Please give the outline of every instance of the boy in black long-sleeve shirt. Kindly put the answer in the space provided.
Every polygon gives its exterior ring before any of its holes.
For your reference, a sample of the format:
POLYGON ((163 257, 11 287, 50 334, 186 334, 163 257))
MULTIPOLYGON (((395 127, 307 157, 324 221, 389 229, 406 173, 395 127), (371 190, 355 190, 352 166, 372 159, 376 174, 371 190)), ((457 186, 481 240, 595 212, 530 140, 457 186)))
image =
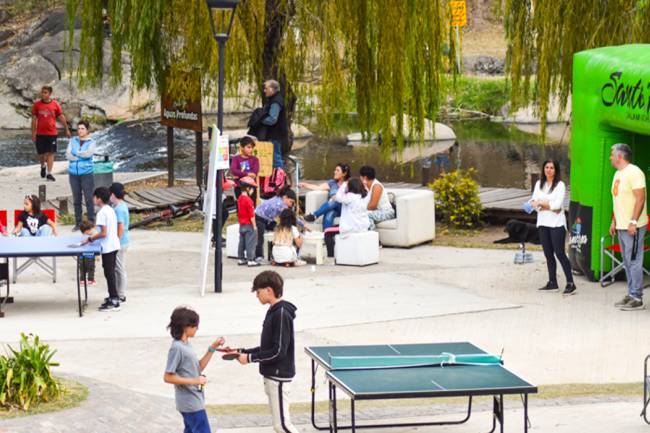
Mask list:
POLYGON ((289 388, 292 379, 295 375, 294 332, 293 322, 297 308, 292 303, 282 300, 283 290, 283 279, 279 274, 273 271, 264 271, 256 276, 253 282, 252 290, 263 305, 269 305, 263 325, 260 346, 248 349, 243 349, 238 359, 242 365, 255 362, 259 363, 259 370, 264 379, 264 384, 272 414, 274 430, 278 433, 298 433, 297 429, 291 423, 289 411, 289 388))

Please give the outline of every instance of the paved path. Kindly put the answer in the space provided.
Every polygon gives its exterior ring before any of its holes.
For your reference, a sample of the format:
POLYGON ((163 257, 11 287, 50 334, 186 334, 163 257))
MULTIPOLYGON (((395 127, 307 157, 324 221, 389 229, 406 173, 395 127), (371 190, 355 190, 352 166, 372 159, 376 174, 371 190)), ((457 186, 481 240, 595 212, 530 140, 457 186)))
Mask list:
MULTIPOLYGON (((89 386, 89 397, 79 407, 64 411, 0 421, 0 433, 158 433, 181 432, 183 428, 180 416, 174 409, 174 401, 170 398, 153 396, 128 390, 118 386, 86 378, 70 377, 89 386)), ((618 431, 646 433, 648 428, 638 416, 641 405, 639 399, 599 396, 589 398, 548 400, 532 400, 530 406, 531 432, 610 432, 618 431)), ((361 423, 366 420, 394 420, 452 419, 464 417, 465 406, 457 404, 440 404, 392 407, 388 406, 366 407, 360 404, 358 419, 361 423)), ((263 432, 272 432, 270 416, 264 412, 242 415, 209 415, 212 431, 263 432)), ((474 405, 474 411, 469 423, 462 426, 409 429, 405 428, 390 430, 396 432, 414 431, 449 432, 463 433, 489 430, 491 421, 490 401, 484 398, 474 405)), ((506 431, 521 431, 523 418, 520 402, 506 399, 506 431)), ((308 412, 299 412, 292 417, 302 432, 316 432, 310 424, 308 412)), ((326 423, 326 414, 320 414, 317 421, 322 424, 326 423)), ((348 417, 342 413, 339 421, 346 422, 348 417)), ((173 389, 169 386, 170 396, 173 389)))

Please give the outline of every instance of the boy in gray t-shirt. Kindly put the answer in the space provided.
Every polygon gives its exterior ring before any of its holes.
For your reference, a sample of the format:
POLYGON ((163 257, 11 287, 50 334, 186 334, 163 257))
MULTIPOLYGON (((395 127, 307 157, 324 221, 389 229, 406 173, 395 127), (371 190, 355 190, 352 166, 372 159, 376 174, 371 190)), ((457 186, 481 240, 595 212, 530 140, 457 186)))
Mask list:
POLYGON ((204 400, 203 387, 207 381, 206 377, 201 374, 211 359, 214 352, 226 342, 222 336, 210 345, 205 355, 199 360, 188 340, 194 337, 198 329, 199 317, 195 311, 185 307, 178 307, 173 311, 168 328, 174 340, 169 351, 164 377, 164 382, 174 384, 176 407, 183 417, 185 428, 184 433, 211 433, 207 415, 204 408, 204 400))

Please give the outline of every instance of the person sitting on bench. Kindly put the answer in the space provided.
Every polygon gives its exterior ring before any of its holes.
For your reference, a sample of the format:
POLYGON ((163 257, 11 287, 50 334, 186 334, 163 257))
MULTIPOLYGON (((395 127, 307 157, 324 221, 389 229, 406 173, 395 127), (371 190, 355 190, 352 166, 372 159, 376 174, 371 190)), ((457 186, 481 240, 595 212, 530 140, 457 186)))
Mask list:
POLYGON ((334 199, 342 205, 340 224, 338 227, 333 227, 325 230, 325 241, 328 257, 334 257, 335 236, 339 233, 341 237, 345 237, 351 233, 356 233, 368 231, 370 224, 367 208, 369 199, 369 195, 362 182, 357 178, 353 178, 341 185, 334 199))
POLYGON ((34 195, 27 195, 24 200, 24 210, 20 215, 12 233, 17 236, 49 236, 53 234, 58 237, 57 227, 55 222, 51 220, 48 216, 41 212, 41 203, 38 197, 34 195))

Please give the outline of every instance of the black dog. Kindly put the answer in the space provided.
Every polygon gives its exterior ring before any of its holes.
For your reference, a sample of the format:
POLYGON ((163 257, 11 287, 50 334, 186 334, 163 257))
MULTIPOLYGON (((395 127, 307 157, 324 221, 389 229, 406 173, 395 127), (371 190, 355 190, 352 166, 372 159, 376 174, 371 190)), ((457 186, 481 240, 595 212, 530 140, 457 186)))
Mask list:
POLYGON ((539 234, 536 225, 512 219, 507 221, 504 231, 509 234, 507 238, 494 241, 493 243, 501 244, 512 243, 518 243, 525 244, 523 243, 540 244, 539 234))

